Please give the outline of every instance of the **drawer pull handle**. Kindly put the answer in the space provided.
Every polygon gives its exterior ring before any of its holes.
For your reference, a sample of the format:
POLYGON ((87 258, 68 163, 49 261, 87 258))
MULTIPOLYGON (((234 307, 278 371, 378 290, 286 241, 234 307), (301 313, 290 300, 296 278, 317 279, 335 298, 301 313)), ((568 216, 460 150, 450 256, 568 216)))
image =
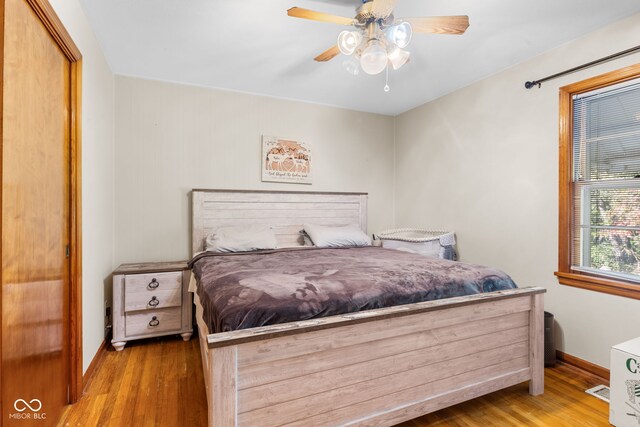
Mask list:
POLYGON ((151 321, 147 324, 151 327, 157 327, 160 323, 160 322, 157 318, 157 316, 153 316, 151 321))
POLYGON ((159 305, 159 301, 156 296, 153 296, 149 302, 148 303, 149 306, 154 307, 158 306, 159 305))
POLYGON ((159 287, 159 282, 155 279, 157 278, 153 278, 151 282, 148 285, 148 289, 155 289, 159 287))

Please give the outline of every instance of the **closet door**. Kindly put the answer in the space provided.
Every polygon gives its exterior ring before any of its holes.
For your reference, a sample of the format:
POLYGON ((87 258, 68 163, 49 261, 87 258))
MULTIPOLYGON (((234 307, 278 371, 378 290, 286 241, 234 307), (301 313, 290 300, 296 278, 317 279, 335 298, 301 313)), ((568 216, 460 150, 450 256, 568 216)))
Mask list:
POLYGON ((2 108, 2 288, 1 369, 3 426, 55 425, 65 404, 69 402, 70 368, 70 282, 71 272, 70 253, 72 238, 71 138, 72 64, 31 5, 38 3, 24 0, 4 0, 4 33, 2 108))

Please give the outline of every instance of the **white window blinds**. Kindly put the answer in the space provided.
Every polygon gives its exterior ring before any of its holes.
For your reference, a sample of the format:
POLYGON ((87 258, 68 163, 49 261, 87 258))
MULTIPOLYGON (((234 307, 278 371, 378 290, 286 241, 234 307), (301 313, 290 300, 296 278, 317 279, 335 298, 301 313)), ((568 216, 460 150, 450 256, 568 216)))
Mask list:
POLYGON ((640 283, 640 79, 574 96, 573 101, 573 172, 574 198, 573 269, 627 280, 640 283))

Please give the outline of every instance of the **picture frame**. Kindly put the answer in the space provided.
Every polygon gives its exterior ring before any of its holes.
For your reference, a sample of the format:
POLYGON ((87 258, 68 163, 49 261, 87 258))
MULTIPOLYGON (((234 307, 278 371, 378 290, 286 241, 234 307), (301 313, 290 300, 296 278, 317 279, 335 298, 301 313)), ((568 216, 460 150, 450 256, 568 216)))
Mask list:
POLYGON ((308 142, 294 139, 262 135, 262 154, 261 158, 262 178, 262 182, 274 182, 304 184, 312 184, 312 167, 311 146, 308 142))

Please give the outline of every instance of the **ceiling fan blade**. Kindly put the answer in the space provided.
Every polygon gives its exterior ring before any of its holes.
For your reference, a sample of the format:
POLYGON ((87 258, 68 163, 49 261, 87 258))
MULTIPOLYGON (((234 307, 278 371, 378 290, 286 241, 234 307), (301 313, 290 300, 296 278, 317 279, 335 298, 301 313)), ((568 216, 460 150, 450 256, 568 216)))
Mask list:
POLYGON ((288 16, 305 19, 313 20, 323 22, 334 23, 344 25, 351 25, 356 21, 353 19, 311 10, 297 7, 293 7, 287 10, 288 16))
POLYGON ((456 35, 463 34, 469 26, 469 18, 465 15, 460 16, 441 16, 413 18, 403 18, 402 20, 410 23, 414 32, 442 34, 454 34, 456 35))
POLYGON ((326 62, 332 59, 339 54, 340 54, 340 51, 338 45, 334 45, 334 46, 330 48, 313 59, 316 61, 319 62, 326 62))

